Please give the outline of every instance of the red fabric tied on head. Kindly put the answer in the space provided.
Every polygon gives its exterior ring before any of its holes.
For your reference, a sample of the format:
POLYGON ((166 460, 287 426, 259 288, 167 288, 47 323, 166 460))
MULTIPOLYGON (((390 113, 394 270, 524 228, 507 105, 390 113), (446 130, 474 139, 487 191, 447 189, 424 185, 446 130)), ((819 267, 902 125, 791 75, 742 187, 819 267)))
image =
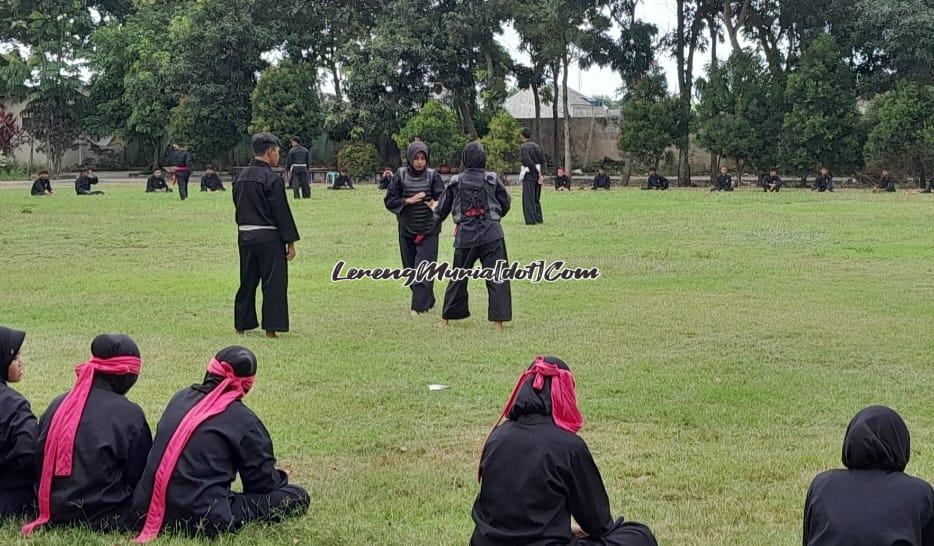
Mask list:
POLYGON ((539 392, 543 387, 546 376, 552 378, 550 394, 551 394, 552 417, 556 426, 572 433, 577 433, 583 425, 583 417, 578 409, 576 401, 575 382, 572 374, 569 370, 561 369, 557 365, 546 362, 544 357, 540 355, 529 369, 520 376, 494 428, 499 425, 510 412, 522 386, 528 378, 533 377, 532 387, 539 392))
POLYGON ((255 376, 243 377, 236 376, 231 365, 225 362, 220 362, 216 358, 211 360, 207 368, 209 373, 222 377, 222 381, 188 412, 178 426, 168 443, 155 473, 152 494, 143 529, 135 539, 136 543, 148 543, 157 537, 164 521, 168 485, 178 461, 187 443, 198 426, 208 419, 223 412, 235 401, 243 397, 253 386, 255 376))
POLYGON ((52 418, 45 443, 38 495, 39 514, 35 520, 23 526, 21 530, 24 536, 28 536, 38 527, 50 521, 51 515, 50 503, 53 477, 70 476, 72 472, 75 436, 92 387, 94 377, 97 372, 113 375, 139 375, 142 361, 139 357, 129 356, 119 356, 105 359, 95 357, 75 367, 77 379, 74 387, 64 398, 52 418))

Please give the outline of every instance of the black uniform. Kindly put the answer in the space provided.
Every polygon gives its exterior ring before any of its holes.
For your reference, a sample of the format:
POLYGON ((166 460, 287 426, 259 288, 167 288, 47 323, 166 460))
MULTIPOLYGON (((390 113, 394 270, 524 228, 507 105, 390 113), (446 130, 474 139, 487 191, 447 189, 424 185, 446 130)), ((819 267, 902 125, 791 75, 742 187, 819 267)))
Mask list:
POLYGON ((171 192, 171 188, 169 188, 168 184, 163 176, 156 177, 155 175, 151 175, 147 180, 146 188, 145 192, 155 192, 160 191, 171 192))
POLYGON ((647 181, 647 187, 642 189, 651 190, 665 190, 669 189, 670 185, 669 180, 665 177, 658 174, 650 175, 647 181))
POLYGON ((594 178, 592 188, 593 190, 602 189, 610 190, 611 186, 611 180, 609 176, 605 174, 601 175, 599 174, 594 178))
POLYGON ((90 186, 95 185, 100 181, 95 175, 80 175, 75 181, 75 189, 77 195, 96 195, 103 194, 103 191, 92 191, 90 186))
MULTIPOLYGON (((496 174, 485 170, 486 160, 485 151, 480 143, 472 142, 465 148, 463 162, 465 171, 450 181, 443 192, 434 212, 435 222, 439 224, 451 213, 457 226, 455 238, 454 267, 471 269, 479 259, 484 268, 494 268, 498 260, 507 261, 507 256, 504 233, 499 220, 509 212, 511 201, 510 196, 496 174)), ((509 280, 501 283, 486 281, 489 301, 488 308, 488 321, 510 321, 512 317, 511 290, 509 280)), ((447 319, 461 319, 469 317, 467 279, 451 281, 446 289, 442 318, 447 319)))
POLYGON ((896 181, 891 175, 886 177, 881 177, 877 187, 881 190, 888 192, 896 192, 896 181))
POLYGON ((23 343, 25 336, 23 332, 0 327, 0 520, 11 517, 34 516, 36 507, 35 489, 37 484, 36 460, 38 428, 36 419, 27 400, 19 393, 7 385, 7 376, 9 367, 23 343))
POLYGON ((777 176, 765 175, 761 181, 761 185, 765 192, 779 192, 784 184, 781 178, 777 176))
POLYGON ((571 189, 571 183, 570 179, 566 174, 561 176, 555 176, 554 181, 554 186, 557 191, 561 188, 566 188, 569 192, 571 189))
POLYGON ((36 196, 40 196, 45 195, 52 192, 52 187, 49 179, 44 179, 40 177, 35 180, 32 186, 31 191, 31 195, 36 196))
POLYGON ((287 293, 288 285, 288 265, 285 245, 300 239, 286 196, 283 180, 264 161, 253 159, 248 168, 243 170, 234 181, 232 195, 236 207, 235 218, 238 225, 238 241, 240 257, 240 286, 235 299, 235 328, 240 331, 251 330, 258 326, 255 307, 256 288, 261 279, 263 292, 262 327, 268 331, 289 331, 289 323, 287 293))
POLYGON ((559 545, 626 546, 656 546, 657 542, 649 528, 641 524, 613 519, 602 477, 584 440, 575 434, 557 427, 551 415, 551 378, 546 378, 544 386, 539 392, 531 387, 531 377, 520 389, 507 421, 493 431, 484 446, 480 468, 481 488, 472 510, 475 528, 470 542, 471 546, 555 546, 559 545), (571 515, 590 537, 576 540, 570 532, 571 515))
POLYGON ((345 174, 341 173, 336 179, 333 185, 327 188, 336 190, 340 189, 346 185, 349 189, 355 189, 349 176, 345 174))
POLYGON ((537 164, 544 170, 546 163, 544 155, 539 145, 533 141, 529 140, 520 145, 521 164, 528 169, 522 180, 523 190, 522 198, 525 223, 529 225, 543 223, 543 215, 540 202, 541 190, 539 179, 544 173, 535 168, 537 164))
POLYGON ((288 153, 287 160, 287 168, 290 173, 290 180, 294 194, 294 198, 310 198, 309 168, 311 164, 311 155, 308 149, 300 145, 291 148, 288 153))
MULTIPOLYGON (((420 152, 429 158, 427 145, 420 141, 411 143, 407 150, 408 166, 400 168, 392 179, 384 199, 385 207, 395 214, 398 220, 399 242, 403 268, 417 268, 423 262, 436 262, 438 253, 438 236, 442 224, 434 224, 432 211, 427 202, 439 200, 444 189, 444 184, 440 176, 432 168, 417 172, 412 167, 415 155, 420 152), (423 201, 415 204, 406 204, 405 200, 423 191, 426 196, 423 201)), ((411 309, 419 313, 425 312, 434 307, 435 301, 432 281, 411 284, 412 296, 411 309)))
POLYGON ((819 174, 816 179, 812 190, 822 192, 828 191, 832 192, 834 191, 833 184, 833 176, 829 173, 827 175, 819 174))
POLYGON ((209 191, 213 192, 218 191, 226 191, 219 176, 216 172, 212 174, 206 174, 201 177, 201 191, 209 191))
POLYGON ((193 156, 188 150, 179 150, 174 154, 174 158, 176 166, 175 174, 176 183, 179 189, 180 199, 184 201, 188 198, 188 185, 193 163, 193 156))
MULTIPOLYGON (((72 472, 70 476, 53 478, 51 500, 51 524, 85 525, 98 529, 124 530, 136 523, 130 508, 133 492, 143 472, 152 442, 151 431, 141 408, 124 396, 137 380, 137 375, 111 375, 97 372, 75 436, 72 472)), ((130 355, 139 357, 139 350, 129 337, 103 335, 93 340, 92 353, 99 358, 130 355)), ((66 395, 61 395, 52 402, 40 420, 37 459, 41 469, 45 443, 53 417, 66 395)))
POLYGON ((715 191, 725 191, 729 192, 733 191, 733 187, 732 178, 730 175, 721 175, 717 177, 715 185, 713 189, 715 191))
MULTIPOLYGON (((222 412, 204 421, 193 433, 184 448, 172 474, 167 490, 163 528, 213 536, 225 531, 233 531, 252 521, 277 521, 282 517, 304 513, 310 504, 309 495, 301 488, 289 484, 285 473, 277 469, 271 438, 262 422, 241 400, 236 400, 222 412), (231 492, 231 485, 238 474, 242 483, 243 493, 231 492)), ((219 383, 222 378, 208 373, 203 383, 178 391, 169 402, 158 424, 154 443, 145 471, 133 498, 134 512, 144 518, 149 508, 156 471, 171 437, 186 414, 219 383)))
POLYGON ((825 471, 816 477, 808 490, 804 512, 803 546, 934 546, 934 491, 929 483, 904 473, 910 454, 910 436, 904 421, 891 408, 872 406, 859 412, 850 423, 845 436, 842 461, 846 469, 825 471))
POLYGON ((380 177, 378 186, 380 190, 387 190, 394 177, 385 174, 380 177))

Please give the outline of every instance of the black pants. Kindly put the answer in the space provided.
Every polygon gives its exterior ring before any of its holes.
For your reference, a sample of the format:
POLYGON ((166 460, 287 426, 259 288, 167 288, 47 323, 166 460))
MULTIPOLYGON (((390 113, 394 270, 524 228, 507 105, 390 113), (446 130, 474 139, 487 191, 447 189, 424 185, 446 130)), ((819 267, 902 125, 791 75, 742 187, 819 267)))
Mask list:
POLYGON ((77 192, 77 195, 103 195, 104 193, 103 191, 97 190, 95 191, 81 191, 77 192))
POLYGON ((280 241, 275 242, 259 243, 239 246, 240 260, 240 286, 235 298, 235 327, 239 332, 254 329, 258 326, 255 304, 257 285, 262 281, 263 302, 262 307, 262 329, 269 331, 287 332, 289 328, 288 301, 287 297, 288 281, 288 269, 285 245, 280 241))
POLYGON ((732 192, 733 188, 731 184, 729 184, 717 182, 715 185, 714 190, 717 191, 723 191, 732 192))
POLYGON ((522 200, 523 211, 526 225, 530 225, 543 223, 543 216, 540 202, 541 190, 541 186, 536 179, 525 177, 522 182, 523 187, 522 200))
POLYGON ((252 522, 279 522, 286 518, 301 515, 307 512, 310 504, 310 497, 304 489, 293 485, 286 485, 268 494, 243 493, 233 494, 230 501, 233 520, 232 524, 235 529, 252 522))
POLYGON ((304 198, 310 198, 310 192, 309 173, 304 170, 296 170, 291 175, 290 179, 292 184, 294 196, 295 199, 304 198))
POLYGON ((784 184, 783 182, 775 184, 775 187, 770 186, 770 183, 766 182, 762 184, 764 192, 779 192, 784 184))
POLYGON ((17 489, 8 489, 0 492, 0 520, 8 518, 21 517, 25 516, 31 518, 36 515, 36 495, 32 487, 17 489))
POLYGON ((178 186, 179 191, 180 199, 184 201, 188 198, 188 186, 190 174, 188 171, 183 173, 176 173, 176 182, 178 186))
MULTIPOLYGON (((409 237, 400 231, 399 237, 400 251, 404 268, 416 268, 423 262, 437 262, 439 241, 438 234, 427 236, 416 246, 414 238, 409 237)), ((436 302, 433 290, 433 281, 427 281, 420 283, 415 283, 410 287, 412 292, 411 309, 420 313, 425 312, 433 308, 436 302)))
MULTIPOLYGON (((454 255, 454 267, 468 269, 473 267, 479 259, 484 268, 493 268, 498 260, 508 260, 504 238, 475 248, 456 248, 454 255)), ((488 321, 510 321, 512 317, 511 292, 509 280, 499 284, 486 280, 488 295, 488 321)), ((450 281, 445 293, 442 318, 455 320, 470 317, 467 287, 468 279, 450 281)))
POLYGON ((649 528, 642 524, 633 522, 625 522, 621 519, 616 522, 616 524, 613 529, 601 537, 590 537, 576 540, 573 544, 581 546, 658 546, 657 541, 649 528))

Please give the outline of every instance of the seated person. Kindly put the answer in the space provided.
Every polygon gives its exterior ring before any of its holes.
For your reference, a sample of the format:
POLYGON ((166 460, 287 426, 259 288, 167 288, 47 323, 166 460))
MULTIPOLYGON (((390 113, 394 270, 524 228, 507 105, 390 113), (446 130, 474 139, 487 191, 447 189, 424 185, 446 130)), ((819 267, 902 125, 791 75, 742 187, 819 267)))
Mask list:
POLYGON ((172 192, 165 179, 161 169, 158 168, 154 170, 152 175, 147 179, 146 192, 172 192))
POLYGON ((554 181, 554 186, 556 191, 571 191, 571 183, 570 178, 567 174, 564 168, 559 167, 556 171, 556 175, 554 181))
POLYGON ((666 190, 670 188, 670 183, 668 179, 662 175, 658 174, 657 169, 652 169, 650 170, 647 182, 647 186, 641 189, 648 190, 666 190))
POLYGON ((75 190, 77 195, 102 195, 104 192, 98 190, 94 191, 91 190, 91 186, 98 184, 99 180, 90 169, 85 169, 80 171, 79 175, 75 181, 75 190))
POLYGON ((178 391, 169 402, 158 424, 152 452, 134 496, 133 504, 137 513, 144 519, 137 542, 150 542, 164 529, 211 536, 238 529, 250 522, 275 522, 287 517, 305 514, 311 501, 303 489, 289 484, 286 473, 277 469, 271 437, 261 420, 241 401, 251 388, 257 368, 256 356, 245 347, 231 346, 220 351, 210 362, 203 382, 178 391), (231 485, 238 474, 242 485, 243 493, 232 492, 231 485))
POLYGON ((910 454, 910 436, 906 424, 896 412, 885 406, 870 406, 857 413, 847 428, 843 444, 842 461, 845 468, 826 471, 815 477, 807 493, 804 510, 803 546, 879 546, 883 545, 934 546, 934 491, 928 482, 904 473, 910 454))
POLYGON ((21 381, 23 373, 21 350, 26 333, 0 326, 0 521, 25 516, 32 518, 35 514, 35 460, 37 452, 37 422, 28 402, 21 394, 8 385, 21 381))
POLYGON ((609 190, 611 186, 611 178, 607 175, 605 170, 601 168, 598 172, 597 176, 594 178, 592 188, 594 190, 600 189, 604 189, 609 190))
POLYGON ((384 170, 379 181, 378 188, 381 190, 388 190, 390 184, 393 178, 394 174, 387 166, 384 170))
POLYGON ((38 177, 35 181, 31 189, 31 195, 36 196, 52 195, 54 193, 50 181, 49 173, 46 169, 38 172, 38 177))
POLYGON ((211 166, 207 166, 205 174, 201 179, 201 191, 208 191, 212 192, 219 191, 226 191, 219 176, 211 166))
POLYGON ((888 169, 882 169, 881 177, 876 187, 872 188, 874 193, 883 192, 896 192, 896 181, 888 169))
POLYGON ((720 168, 720 174, 717 178, 714 186, 710 191, 721 191, 732 192, 734 188, 732 178, 728 173, 728 169, 725 165, 720 168))
POLYGON ((151 432, 142 409, 126 398, 126 394, 137 381, 141 364, 139 349, 129 336, 103 334, 96 337, 91 344, 92 358, 76 367, 77 380, 71 391, 54 399, 39 422, 38 465, 41 469, 37 501, 39 514, 37 519, 23 527, 23 534, 27 536, 37 527, 45 524, 70 525, 105 530, 125 530, 137 520, 131 510, 133 492, 145 466, 152 441, 151 432))
POLYGON ((811 191, 827 192, 825 191, 834 192, 833 183, 833 176, 829 173, 827 168, 821 168, 820 173, 817 177, 811 191))
POLYGON ((480 491, 471 511, 475 526, 470 546, 559 545, 658 546, 650 528, 640 524, 613 518, 603 481, 586 443, 577 434, 584 421, 577 407, 573 375, 566 364, 558 358, 538 356, 519 379, 496 425, 484 445, 479 471, 480 491), (504 417, 509 420, 499 426, 504 417))
POLYGON ((771 169, 768 175, 764 175, 760 183, 765 192, 779 192, 784 183, 777 173, 776 169, 771 169))
POLYGON ((327 189, 340 189, 346 186, 350 189, 355 189, 352 183, 352 181, 346 169, 342 169, 337 177, 333 185, 327 189))

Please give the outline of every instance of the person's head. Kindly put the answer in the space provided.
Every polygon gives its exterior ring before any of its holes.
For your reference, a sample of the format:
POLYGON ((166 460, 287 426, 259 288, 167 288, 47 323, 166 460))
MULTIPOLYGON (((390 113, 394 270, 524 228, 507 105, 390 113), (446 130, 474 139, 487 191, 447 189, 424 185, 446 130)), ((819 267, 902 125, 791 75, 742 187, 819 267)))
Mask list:
POLYGON ((819 172, 823 175, 827 175, 829 172, 827 168, 826 167, 822 167, 819 172))
MULTIPOLYGON (((257 368, 257 359, 254 353, 245 347, 239 346, 229 346, 216 353, 214 359, 221 363, 225 363, 229 365, 236 377, 245 378, 256 376, 257 368)), ((213 386, 221 382, 224 378, 208 370, 205 376, 204 383, 206 385, 213 386)))
POLYGON ((156 168, 153 172, 153 176, 157 178, 161 178, 162 176, 162 171, 160 168, 156 168))
POLYGON ((292 146, 298 146, 302 145, 301 137, 297 136, 292 136, 290 139, 292 146))
POLYGON ((887 177, 890 176, 890 171, 887 169, 882 169, 882 175, 883 177, 887 177))
POLYGON ((603 168, 599 168, 598 170, 598 174, 602 176, 605 175, 606 175, 606 170, 603 168))
POLYGON ((172 146, 173 149, 176 150, 180 150, 181 148, 181 146, 177 143, 173 143, 172 146))
POLYGON ((21 350, 25 337, 25 332, 0 326, 0 384, 19 382, 22 378, 23 374, 23 363, 21 355, 21 350))
POLYGON ((393 171, 388 167, 384 167, 384 169, 381 175, 385 178, 391 178, 393 175, 393 171))
POLYGON ((277 137, 270 133, 257 133, 252 136, 251 144, 255 158, 265 162, 274 167, 278 165, 279 159, 279 141, 277 137))
POLYGON ((842 462, 846 468, 863 470, 904 471, 910 459, 910 436, 905 421, 893 410, 884 406, 870 406, 857 413, 848 425, 845 436, 842 454, 842 462))
POLYGON ((720 169, 721 174, 725 175, 726 174, 728 173, 728 168, 725 166, 721 166, 720 169))
POLYGON ((507 408, 506 418, 514 421, 525 415, 547 415, 552 417, 557 425, 564 429, 572 428, 575 433, 583 423, 576 402, 576 396, 573 376, 569 367, 563 360, 554 356, 539 356, 530 365, 524 373, 527 377, 514 392, 512 406, 507 408), (557 405, 553 397, 557 386, 562 395, 557 405), (559 385, 554 385, 554 381, 559 381, 559 385))
POLYGON ((342 168, 340 171, 341 174, 345 176, 349 176, 349 172, 347 168, 342 168))
MULTIPOLYGON (((108 359, 118 357, 133 357, 140 358, 140 351, 135 341, 125 334, 101 334, 94 338, 91 344, 91 354, 98 359, 108 359)), ((137 374, 114 375, 101 372, 97 372, 95 376, 105 380, 117 394, 125 395, 136 382, 138 378, 137 374)))
POLYGON ((770 176, 774 177, 777 176, 777 170, 773 168, 769 172, 770 176))
POLYGON ((651 170, 650 168, 649 174, 655 176, 653 175, 657 175, 657 170, 656 168, 652 168, 651 170))
POLYGON ((214 168, 211 166, 207 166, 206 169, 206 174, 209 175, 213 175, 215 172, 214 168))
POLYGON ((520 133, 520 138, 524 143, 532 138, 532 131, 527 127, 523 127, 520 133))
POLYGON ((565 169, 562 167, 558 167, 556 171, 557 175, 557 176, 561 177, 565 175, 565 169))
POLYGON ((42 170, 38 172, 38 177, 42 179, 48 179, 49 177, 49 172, 46 170, 42 170))
POLYGON ((462 155, 462 162, 464 169, 486 169, 486 154, 483 145, 478 141, 472 141, 465 146, 462 155))
POLYGON ((426 144, 420 140, 414 140, 408 147, 406 151, 406 157, 409 168, 416 173, 421 173, 427 167, 429 158, 429 150, 426 144))

